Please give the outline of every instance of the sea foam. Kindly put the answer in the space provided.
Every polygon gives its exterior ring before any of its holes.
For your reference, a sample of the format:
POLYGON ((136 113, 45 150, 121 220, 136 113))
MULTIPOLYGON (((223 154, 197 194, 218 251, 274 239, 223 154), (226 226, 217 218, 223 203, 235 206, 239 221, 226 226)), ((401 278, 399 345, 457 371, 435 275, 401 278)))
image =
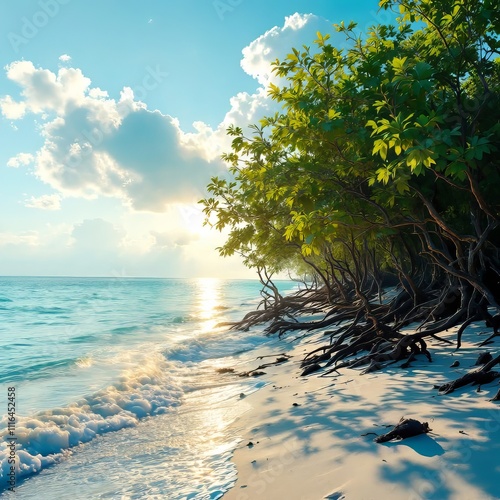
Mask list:
MULTIPOLYGON (((154 353, 141 363, 139 368, 125 372, 116 383, 81 400, 65 407, 43 411, 31 416, 18 416, 14 431, 16 454, 16 477, 20 479, 39 472, 44 468, 60 461, 71 448, 90 441, 99 435, 129 427, 136 426, 140 419, 165 412, 170 407, 180 405, 184 392, 175 379, 176 364, 168 361, 159 353, 154 353)), ((6 416, 1 423, 0 439, 6 443, 0 453, 0 491, 6 489, 10 467, 8 442, 14 437, 9 435, 6 416)))

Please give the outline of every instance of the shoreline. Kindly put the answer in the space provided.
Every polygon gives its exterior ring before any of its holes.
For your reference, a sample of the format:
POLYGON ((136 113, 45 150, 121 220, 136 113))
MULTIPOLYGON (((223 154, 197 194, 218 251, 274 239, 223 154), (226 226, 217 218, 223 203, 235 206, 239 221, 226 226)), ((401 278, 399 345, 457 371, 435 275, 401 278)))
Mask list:
MULTIPOLYGON (((292 357, 288 362, 266 368, 262 378, 266 385, 243 400, 249 409, 231 425, 231 430, 241 435, 241 442, 232 456, 238 472, 236 484, 222 496, 224 500, 278 499, 282 498, 306 500, 329 499, 422 499, 491 500, 500 498, 500 485, 496 479, 500 473, 500 413, 499 403, 487 401, 498 391, 498 383, 486 384, 477 393, 475 387, 467 386, 449 395, 439 395, 433 386, 457 378, 471 369, 480 351, 494 352, 498 345, 477 348, 480 324, 472 324, 465 331, 463 345, 455 357, 453 348, 434 341, 430 346, 433 362, 420 355, 406 371, 395 364, 382 371, 361 375, 358 369, 342 369, 339 375, 320 377, 321 372, 301 378, 299 367, 306 344, 321 340, 321 332, 312 335, 287 352, 292 357), (432 432, 397 442, 378 444, 373 441, 375 434, 384 434, 403 417, 429 422, 432 432), (449 367, 455 359, 461 360, 458 368, 449 367)), ((446 334, 453 339, 455 328, 446 334)))

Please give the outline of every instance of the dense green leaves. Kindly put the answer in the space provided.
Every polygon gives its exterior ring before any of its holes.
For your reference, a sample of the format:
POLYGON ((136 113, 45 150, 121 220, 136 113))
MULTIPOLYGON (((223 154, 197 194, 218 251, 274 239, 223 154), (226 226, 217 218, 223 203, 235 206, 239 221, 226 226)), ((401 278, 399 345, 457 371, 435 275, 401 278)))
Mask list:
POLYGON ((433 267, 478 289, 484 267, 496 265, 496 241, 500 199, 494 185, 500 181, 500 169, 496 155, 500 142, 499 110, 500 74, 498 61, 500 13, 498 0, 381 0, 381 8, 395 10, 400 16, 396 25, 378 25, 359 36, 354 23, 337 25, 335 29, 345 35, 350 47, 341 50, 331 44, 329 35, 318 33, 312 47, 293 48, 285 59, 274 63, 275 74, 286 79, 285 86, 269 85, 268 95, 283 106, 283 112, 262 119, 248 138, 238 126, 227 131, 233 137, 232 151, 223 156, 230 166, 231 179, 213 179, 208 188, 211 196, 202 201, 208 222, 229 234, 226 244, 220 250, 223 255, 241 253, 250 267, 266 265, 275 271, 295 267, 305 260, 329 284, 348 274, 369 256, 370 264, 409 278, 413 274, 433 267))

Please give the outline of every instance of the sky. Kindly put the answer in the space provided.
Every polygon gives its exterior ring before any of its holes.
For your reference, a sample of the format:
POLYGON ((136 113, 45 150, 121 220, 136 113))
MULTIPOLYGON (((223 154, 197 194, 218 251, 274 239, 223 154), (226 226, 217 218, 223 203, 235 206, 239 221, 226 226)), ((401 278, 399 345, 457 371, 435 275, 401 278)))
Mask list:
POLYGON ((219 157, 231 147, 225 130, 232 123, 244 128, 280 108, 266 96, 269 82, 277 83, 270 62, 284 58, 293 47, 312 46, 317 32, 332 34, 332 42, 341 47, 345 40, 333 30, 333 23, 355 20, 360 32, 375 24, 389 21, 389 13, 378 10, 378 0, 88 0, 2 0, 0 8, 0 275, 115 276, 254 278, 256 273, 245 268, 237 257, 222 259, 215 249, 224 242, 224 235, 203 225, 203 215, 198 201, 206 195, 206 186, 213 175, 224 175, 228 168, 219 157))

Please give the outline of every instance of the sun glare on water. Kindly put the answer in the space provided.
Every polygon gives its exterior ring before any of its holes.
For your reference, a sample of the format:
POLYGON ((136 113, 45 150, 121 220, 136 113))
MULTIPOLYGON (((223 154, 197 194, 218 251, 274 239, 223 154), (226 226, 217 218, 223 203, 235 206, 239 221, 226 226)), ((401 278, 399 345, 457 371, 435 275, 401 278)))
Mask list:
POLYGON ((200 278, 196 281, 198 300, 198 311, 200 319, 204 322, 203 327, 204 330, 208 330, 212 328, 216 325, 217 321, 216 317, 217 311, 221 306, 221 299, 220 280, 215 278, 200 278))

